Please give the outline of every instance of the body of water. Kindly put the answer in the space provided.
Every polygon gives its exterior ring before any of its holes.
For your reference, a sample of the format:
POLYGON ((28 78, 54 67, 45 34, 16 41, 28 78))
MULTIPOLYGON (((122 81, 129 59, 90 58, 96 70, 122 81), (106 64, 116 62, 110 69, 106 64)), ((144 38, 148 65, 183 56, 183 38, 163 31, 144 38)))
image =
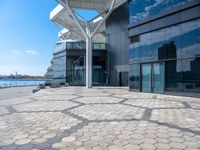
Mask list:
POLYGON ((42 80, 0 80, 0 88, 13 87, 28 86, 36 86, 40 84, 44 84, 46 82, 42 80))

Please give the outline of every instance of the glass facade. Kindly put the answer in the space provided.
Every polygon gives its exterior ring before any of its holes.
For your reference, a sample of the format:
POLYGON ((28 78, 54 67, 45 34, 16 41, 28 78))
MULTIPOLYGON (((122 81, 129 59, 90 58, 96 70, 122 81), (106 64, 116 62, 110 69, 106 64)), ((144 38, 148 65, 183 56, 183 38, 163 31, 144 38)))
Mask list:
MULTIPOLYGON (((83 55, 81 56, 68 56, 67 59, 67 74, 66 78, 68 83, 71 85, 85 85, 86 81, 85 82, 86 77, 85 60, 85 56, 83 55)), ((105 57, 93 56, 93 85, 105 84, 106 82, 107 75, 106 64, 106 59, 105 57)))
POLYGON ((67 82, 71 85, 85 85, 85 57, 81 56, 67 56, 67 74, 66 78, 67 82))
POLYGON ((188 2, 194 1, 196 0, 132 0, 129 5, 129 9, 130 14, 129 21, 130 25, 132 23, 137 23, 143 20, 152 16, 154 16, 163 12, 167 11, 176 7, 179 6, 183 5, 188 2))
POLYGON ((57 81, 61 83, 65 83, 66 81, 66 51, 65 51, 63 52, 62 52, 53 56, 52 62, 53 72, 53 80, 57 81))
POLYGON ((176 25, 147 33, 143 34, 139 36, 139 41, 130 44, 129 58, 130 70, 130 88, 138 90, 139 86, 141 89, 142 85, 138 86, 138 82, 139 75, 135 73, 133 68, 136 64, 136 70, 142 70, 138 68, 139 64, 157 62, 164 62, 165 66, 164 71, 165 69, 165 90, 177 91, 200 92, 200 19, 195 20, 186 22, 176 25))
MULTIPOLYGON (((59 82, 64 83, 68 82, 71 85, 85 85, 86 81, 85 82, 86 76, 85 61, 85 46, 86 46, 84 42, 66 42, 64 43, 57 43, 54 49, 54 56, 52 61, 53 71, 53 79, 59 82)), ((107 53, 106 48, 107 48, 105 43, 93 43, 93 56, 94 54, 93 58, 93 84, 97 84, 97 85, 106 83, 108 74, 107 70, 107 66, 106 64, 107 60, 106 53, 107 53)))

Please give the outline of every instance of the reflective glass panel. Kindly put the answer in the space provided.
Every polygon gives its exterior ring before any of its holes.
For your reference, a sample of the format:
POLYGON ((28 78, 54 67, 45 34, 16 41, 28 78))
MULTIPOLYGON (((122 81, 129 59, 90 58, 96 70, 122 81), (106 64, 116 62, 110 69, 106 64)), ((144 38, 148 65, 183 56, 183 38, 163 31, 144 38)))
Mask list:
POLYGON ((182 33, 181 38, 182 58, 184 58, 195 57, 200 55, 200 19, 196 19, 198 20, 187 22, 182 24, 182 33))
POLYGON ((140 64, 133 64, 129 66, 129 86, 131 90, 135 91, 139 91, 140 89, 140 64))
POLYGON ((196 0, 132 0, 129 5, 129 15, 130 13, 129 21, 130 25, 132 23, 136 23, 141 21, 149 17, 157 15, 160 13, 167 11, 176 7, 179 6, 183 5, 188 2, 194 1, 196 0))
POLYGON ((182 78, 183 86, 183 90, 189 92, 196 92, 200 93, 200 57, 195 57, 197 58, 189 59, 183 59, 182 62, 182 78))
POLYGON ((153 82, 152 80, 153 84, 153 92, 156 93, 163 93, 164 91, 164 63, 156 63, 154 64, 153 65, 153 75, 152 73, 153 77, 153 82))
POLYGON ((142 67, 142 92, 151 92, 151 64, 143 64, 142 67))
POLYGON ((178 70, 178 65, 179 65, 182 63, 177 61, 179 60, 171 60, 173 61, 169 61, 165 62, 165 84, 166 90, 173 91, 181 91, 182 89, 182 74, 180 70, 178 70))

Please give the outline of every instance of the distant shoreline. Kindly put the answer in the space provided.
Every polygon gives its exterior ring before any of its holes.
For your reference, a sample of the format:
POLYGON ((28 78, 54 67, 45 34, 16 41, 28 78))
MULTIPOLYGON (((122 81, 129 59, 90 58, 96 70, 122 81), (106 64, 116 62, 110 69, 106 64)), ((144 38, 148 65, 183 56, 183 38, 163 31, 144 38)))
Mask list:
POLYGON ((0 90, 3 89, 14 88, 18 88, 23 87, 21 88, 26 87, 35 87, 33 86, 37 87, 39 85, 25 85, 23 86, 15 86, 3 87, 0 86, 0 90))
POLYGON ((0 81, 46 81, 46 79, 0 79, 0 81))
POLYGON ((0 89, 6 88, 19 87, 35 86, 38 86, 40 84, 44 84, 45 82, 45 80, 0 80, 0 89))

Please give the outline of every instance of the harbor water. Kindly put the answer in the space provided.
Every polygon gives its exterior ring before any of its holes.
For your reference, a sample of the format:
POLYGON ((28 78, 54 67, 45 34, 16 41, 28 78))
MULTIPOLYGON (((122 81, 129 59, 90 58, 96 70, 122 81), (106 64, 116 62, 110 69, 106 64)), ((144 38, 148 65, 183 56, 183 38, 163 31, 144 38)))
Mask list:
POLYGON ((14 87, 29 86, 36 86, 40 84, 44 84, 46 82, 43 80, 0 80, 0 88, 14 87))

